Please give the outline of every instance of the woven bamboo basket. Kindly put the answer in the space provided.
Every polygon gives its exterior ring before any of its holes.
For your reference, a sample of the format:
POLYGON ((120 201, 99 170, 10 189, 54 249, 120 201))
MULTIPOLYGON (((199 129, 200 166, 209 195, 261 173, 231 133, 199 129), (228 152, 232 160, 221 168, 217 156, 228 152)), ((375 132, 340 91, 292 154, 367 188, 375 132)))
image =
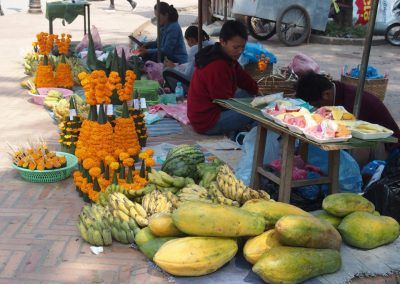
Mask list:
MULTIPOLYGON (((380 99, 382 101, 384 100, 388 83, 388 77, 384 77, 386 78, 378 79, 366 79, 365 81, 364 90, 374 95, 380 99)), ((345 74, 341 74, 341 82, 345 83, 350 85, 357 86, 359 78, 352 77, 345 74)))
POLYGON ((258 82, 259 92, 263 94, 271 94, 275 93, 282 92, 287 95, 288 94, 293 94, 295 91, 295 85, 296 81, 278 77, 276 76, 267 76, 269 77, 265 77, 260 81, 258 82))

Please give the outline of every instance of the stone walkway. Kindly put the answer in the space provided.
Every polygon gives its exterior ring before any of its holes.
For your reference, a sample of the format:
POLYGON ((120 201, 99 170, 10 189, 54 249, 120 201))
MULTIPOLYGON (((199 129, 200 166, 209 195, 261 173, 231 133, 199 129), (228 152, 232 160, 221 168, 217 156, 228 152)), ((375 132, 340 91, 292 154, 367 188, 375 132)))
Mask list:
MULTIPOLYGON (((55 150, 57 146, 57 127, 43 108, 30 102, 26 91, 19 86, 19 81, 24 77, 22 63, 23 54, 30 49, 36 33, 48 30, 48 24, 43 15, 25 14, 27 2, 18 0, 13 13, 9 13, 11 5, 2 2, 6 15, 0 18, 0 108, 0 152, 0 284, 5 283, 167 283, 166 278, 160 273, 149 268, 147 261, 143 255, 124 245, 114 244, 99 255, 93 255, 89 249, 89 245, 82 241, 76 228, 76 222, 81 208, 84 204, 75 192, 72 179, 53 184, 33 184, 22 181, 15 170, 11 169, 7 144, 16 145, 23 143, 30 139, 45 138, 55 150)), ((91 2, 92 23, 97 26, 104 43, 127 44, 127 35, 145 23, 153 16, 152 7, 154 1, 140 0, 136 10, 132 12, 127 1, 116 1, 117 11, 107 11, 109 1, 97 1, 91 2)), ((292 48, 284 47, 274 38, 264 44, 279 57, 279 65, 285 66, 296 51, 301 51, 311 55, 321 64, 321 68, 332 74, 334 78, 338 78, 339 68, 346 64, 353 66, 360 62, 362 48, 349 46, 326 46, 313 44, 292 48)), ((372 50, 371 63, 380 69, 387 71, 391 74, 386 103, 400 123, 400 102, 399 67, 398 48, 385 45, 372 50)), ((186 126, 184 134, 150 140, 150 145, 165 142, 176 143, 193 142, 205 138, 195 134, 186 126)), ((55 33, 67 32, 72 34, 74 40, 81 40, 83 20, 80 16, 75 22, 64 27, 58 19, 54 24, 55 33)), ((194 0, 170 1, 178 7, 191 7, 198 2, 194 0)), ((184 11, 181 18, 193 19, 193 11, 184 11)), ((367 283, 397 283, 373 280, 367 283)))

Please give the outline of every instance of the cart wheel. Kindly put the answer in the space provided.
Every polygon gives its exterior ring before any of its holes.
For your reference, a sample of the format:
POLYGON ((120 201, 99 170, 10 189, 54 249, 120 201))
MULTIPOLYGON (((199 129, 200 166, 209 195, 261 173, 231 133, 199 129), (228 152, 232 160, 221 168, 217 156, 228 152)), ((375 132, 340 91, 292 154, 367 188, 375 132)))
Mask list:
POLYGON ((385 38, 389 43, 395 46, 400 46, 400 23, 395 23, 391 25, 386 29, 385 38))
POLYGON ((304 42, 307 38, 311 30, 311 26, 310 17, 307 11, 302 6, 298 5, 291 5, 285 9, 279 17, 276 24, 278 36, 281 42, 288 46, 295 46, 300 44, 304 42))
POLYGON ((273 36, 276 32, 276 26, 275 22, 268 20, 255 17, 247 17, 247 22, 250 35, 259 40, 266 40, 273 36))

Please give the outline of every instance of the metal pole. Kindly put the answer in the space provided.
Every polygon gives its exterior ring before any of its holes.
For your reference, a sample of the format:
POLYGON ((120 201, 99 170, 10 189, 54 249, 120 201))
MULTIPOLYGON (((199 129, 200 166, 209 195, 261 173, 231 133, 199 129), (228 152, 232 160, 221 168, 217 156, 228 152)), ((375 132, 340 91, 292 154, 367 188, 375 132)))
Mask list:
POLYGON ((202 47, 203 36, 202 32, 203 20, 203 9, 202 0, 198 0, 198 49, 199 51, 202 47))
POLYGON ((41 1, 39 0, 30 0, 29 3, 29 8, 28 13, 38 14, 42 13, 41 6, 41 1))
POLYGON ((357 87, 354 105, 353 112, 358 119, 359 115, 361 106, 362 95, 364 87, 365 82, 365 78, 368 65, 369 57, 371 48, 372 40, 375 24, 377 11, 379 0, 372 0, 372 5, 370 13, 370 16, 368 24, 367 35, 365 40, 361 64, 360 69, 359 79, 357 87))
POLYGON ((224 0, 224 22, 228 21, 227 20, 227 12, 228 0, 224 0))
POLYGON ((161 62, 161 42, 160 35, 161 37, 160 26, 160 8, 159 10, 160 4, 160 0, 157 0, 157 8, 156 12, 157 16, 157 62, 161 62))

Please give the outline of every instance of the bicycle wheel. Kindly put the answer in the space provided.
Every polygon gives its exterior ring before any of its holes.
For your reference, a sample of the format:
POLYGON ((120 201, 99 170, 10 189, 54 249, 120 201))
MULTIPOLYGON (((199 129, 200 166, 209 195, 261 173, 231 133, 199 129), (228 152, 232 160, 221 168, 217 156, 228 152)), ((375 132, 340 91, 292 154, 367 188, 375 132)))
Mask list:
POLYGON ((395 46, 400 46, 400 23, 394 23, 387 28, 385 35, 385 39, 391 44, 395 46))
POLYGON ((266 40, 273 36, 276 32, 276 26, 275 22, 268 20, 255 17, 249 17, 251 16, 247 17, 247 22, 250 35, 259 40, 266 40))
POLYGON ((302 6, 298 5, 291 5, 285 9, 279 17, 276 24, 278 36, 281 42, 288 46, 295 46, 300 44, 304 42, 307 38, 311 30, 311 26, 310 17, 307 11, 302 6))

